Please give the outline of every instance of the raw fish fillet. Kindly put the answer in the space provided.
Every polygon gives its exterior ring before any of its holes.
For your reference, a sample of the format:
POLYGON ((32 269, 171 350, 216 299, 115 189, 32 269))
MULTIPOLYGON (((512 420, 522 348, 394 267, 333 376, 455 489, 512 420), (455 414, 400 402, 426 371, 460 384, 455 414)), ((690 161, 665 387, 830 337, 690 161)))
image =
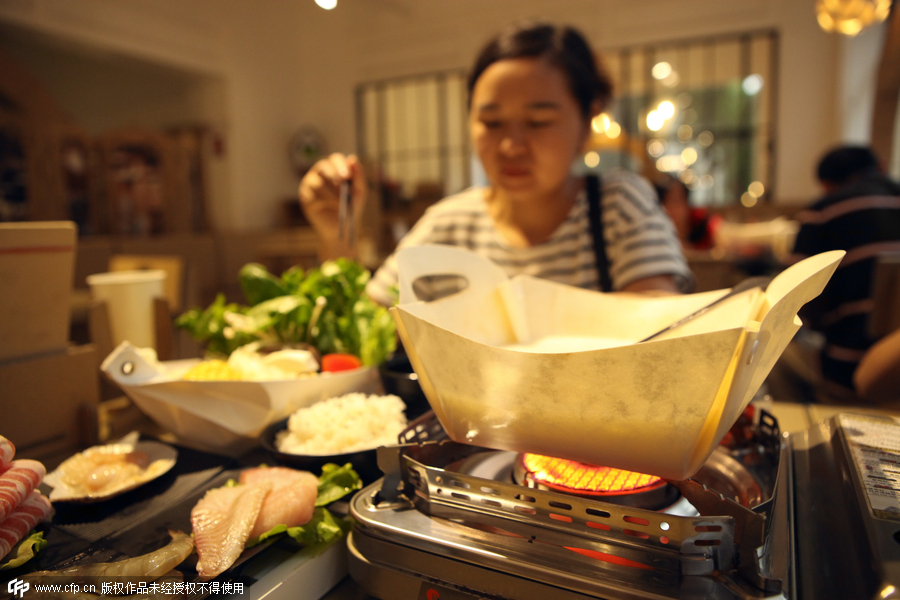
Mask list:
POLYGON ((239 479, 240 483, 249 485, 270 482, 273 489, 265 498, 255 524, 250 533, 251 538, 257 537, 278 525, 284 525, 291 527, 306 524, 312 516, 318 491, 318 478, 311 473, 283 467, 262 467, 243 471, 239 479))
POLYGON ((11 441, 1 435, 0 436, 0 472, 6 469, 8 465, 13 459, 15 452, 15 446, 11 441))
POLYGON ((208 491, 192 510, 191 517, 195 545, 199 556, 197 571, 204 579, 215 577, 230 567, 241 553, 255 523, 264 499, 271 489, 271 483, 262 483, 257 485, 245 485, 217 488, 208 491))
POLYGON ((32 529, 52 512, 52 506, 49 500, 36 489, 8 515, 4 520, 0 521, 0 559, 7 555, 15 544, 25 537, 32 529))
POLYGON ((37 461, 25 459, 19 459, 11 462, 0 475, 0 522, 7 518, 12 512, 40 483, 46 474, 46 470, 43 464, 37 461))

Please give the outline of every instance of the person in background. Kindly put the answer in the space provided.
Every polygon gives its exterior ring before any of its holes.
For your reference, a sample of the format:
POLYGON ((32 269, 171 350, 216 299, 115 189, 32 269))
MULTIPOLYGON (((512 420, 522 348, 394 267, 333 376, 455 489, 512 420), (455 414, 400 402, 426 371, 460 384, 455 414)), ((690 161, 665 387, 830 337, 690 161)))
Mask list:
POLYGON ((720 216, 711 214, 706 208, 692 206, 690 202, 690 190, 681 180, 667 175, 662 181, 654 184, 663 209, 672 221, 674 225, 680 241, 685 249, 708 250, 714 246, 716 228, 722 220, 720 216))
MULTIPOLYGON (((528 23, 513 26, 491 39, 478 55, 468 80, 470 137, 491 184, 485 188, 471 188, 432 205, 399 244, 399 248, 438 243, 463 247, 497 262, 509 275, 527 274, 589 289, 680 292, 689 290, 693 281, 672 224, 661 210, 651 184, 638 175, 624 171, 610 171, 596 189, 571 169, 574 161, 580 157, 591 132, 590 123, 611 101, 612 85, 583 36, 570 27, 528 23), (592 227, 590 204, 598 206, 592 227)), ((354 213, 361 216, 366 196, 366 180, 358 158, 335 154, 315 164, 299 184, 300 205, 323 241, 322 258, 352 255, 353 251, 338 236, 338 195, 341 182, 351 178, 354 213)), ((393 254, 377 271, 366 288, 371 298, 390 305, 399 274, 393 254)))
POLYGON ((842 146, 827 152, 817 166, 817 177, 826 195, 796 216, 800 226, 795 242, 793 261, 826 251, 842 249, 848 251, 821 295, 809 304, 801 314, 805 322, 824 335, 825 342, 820 354, 824 391, 838 401, 855 398, 853 377, 860 359, 877 340, 870 339, 868 332, 868 317, 873 305, 871 294, 873 273, 878 255, 883 252, 900 251, 900 186, 885 175, 876 157, 868 147, 842 146))

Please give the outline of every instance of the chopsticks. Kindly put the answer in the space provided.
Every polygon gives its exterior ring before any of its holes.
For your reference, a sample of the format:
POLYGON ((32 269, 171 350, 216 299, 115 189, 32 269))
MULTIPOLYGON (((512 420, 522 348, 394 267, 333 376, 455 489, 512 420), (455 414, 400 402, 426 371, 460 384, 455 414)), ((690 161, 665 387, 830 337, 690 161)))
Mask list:
POLYGON ((744 280, 736 285, 727 293, 714 301, 667 326, 660 330, 636 342, 641 343, 652 340, 662 334, 677 328, 686 323, 708 312, 711 308, 727 299, 749 290, 758 288, 765 292, 772 279, 771 277, 753 277, 744 280))
POLYGON ((339 197, 339 208, 338 212, 339 226, 339 230, 338 234, 339 240, 347 240, 348 245, 352 248, 355 244, 355 220, 353 214, 352 191, 352 180, 346 179, 341 182, 339 197))

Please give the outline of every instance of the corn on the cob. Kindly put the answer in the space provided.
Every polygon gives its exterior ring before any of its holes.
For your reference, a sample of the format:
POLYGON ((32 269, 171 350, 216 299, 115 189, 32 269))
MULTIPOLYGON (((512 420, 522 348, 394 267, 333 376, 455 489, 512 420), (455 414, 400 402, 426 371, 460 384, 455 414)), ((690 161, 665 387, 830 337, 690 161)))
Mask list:
POLYGON ((227 362, 220 360, 208 360, 202 362, 195 366, 185 373, 184 380, 197 381, 233 381, 242 379, 240 372, 230 366, 227 362))

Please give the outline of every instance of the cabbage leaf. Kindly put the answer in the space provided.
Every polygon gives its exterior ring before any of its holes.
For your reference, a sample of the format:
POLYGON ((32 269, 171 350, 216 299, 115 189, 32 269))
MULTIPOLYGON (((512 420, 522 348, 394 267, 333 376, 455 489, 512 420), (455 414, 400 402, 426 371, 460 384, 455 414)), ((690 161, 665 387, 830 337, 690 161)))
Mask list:
POLYGON ((0 562, 0 571, 16 568, 24 564, 30 560, 49 543, 43 537, 43 533, 33 530, 29 534, 15 545, 5 557, 0 557, 6 562, 0 562))

